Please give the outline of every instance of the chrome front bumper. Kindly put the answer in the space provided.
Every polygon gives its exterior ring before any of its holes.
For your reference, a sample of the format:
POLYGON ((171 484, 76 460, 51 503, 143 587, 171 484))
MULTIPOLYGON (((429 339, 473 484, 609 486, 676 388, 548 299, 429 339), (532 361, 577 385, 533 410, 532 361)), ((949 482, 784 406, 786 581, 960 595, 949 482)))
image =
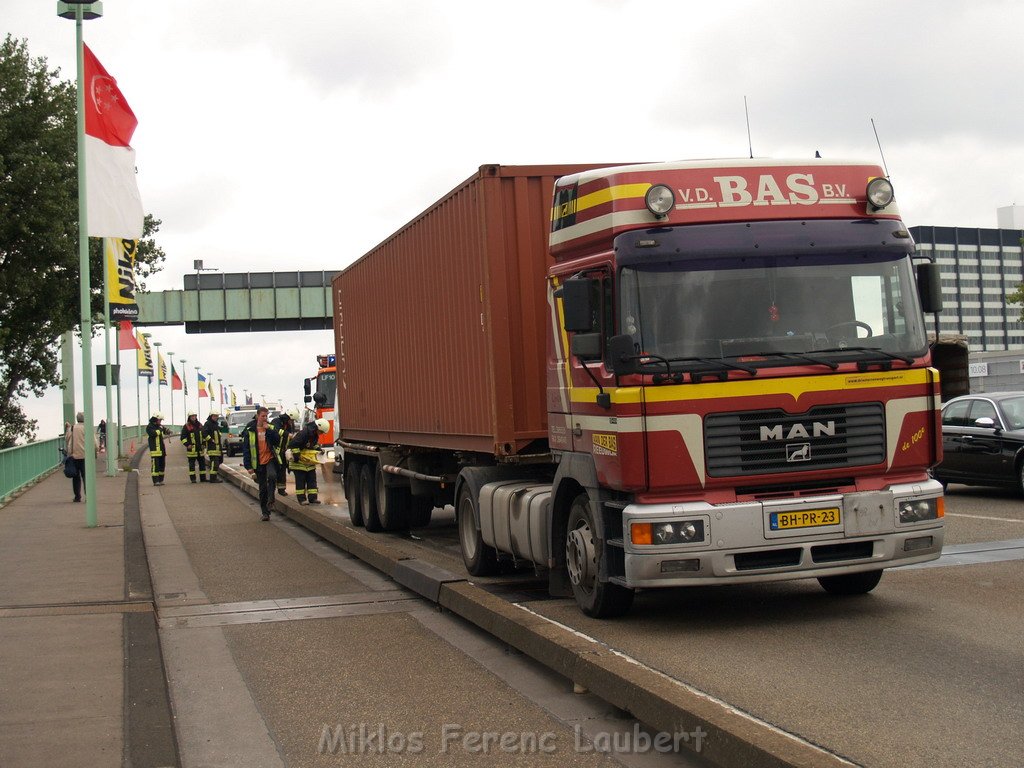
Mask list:
POLYGON ((931 479, 919 483, 895 485, 884 491, 720 505, 692 502, 679 504, 629 505, 624 511, 625 579, 613 579, 627 587, 657 587, 774 581, 832 575, 904 565, 936 559, 941 553, 944 535, 943 518, 907 523, 899 522, 899 503, 912 499, 939 499, 942 495, 941 484, 931 479), (690 544, 636 545, 631 542, 631 524, 675 521, 700 520, 704 525, 704 540, 690 544), (840 524, 778 531, 772 529, 772 513, 802 513, 830 508, 842 510, 840 524))

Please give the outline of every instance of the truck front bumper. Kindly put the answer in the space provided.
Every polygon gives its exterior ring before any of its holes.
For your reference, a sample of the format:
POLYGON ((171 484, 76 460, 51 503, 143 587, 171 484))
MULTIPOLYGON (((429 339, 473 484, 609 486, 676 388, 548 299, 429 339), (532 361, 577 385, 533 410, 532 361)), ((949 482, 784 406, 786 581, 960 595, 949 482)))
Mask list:
POLYGON ((905 565, 936 559, 941 553, 944 537, 941 484, 929 479, 919 483, 895 485, 883 491, 720 505, 692 502, 678 504, 628 505, 624 511, 624 577, 612 578, 617 583, 634 588, 776 581, 834 575, 905 565), (703 534, 700 540, 684 544, 633 544, 631 533, 633 524, 658 524, 692 522, 703 534), (911 503, 936 509, 937 517, 916 520, 906 510, 911 503), (812 523, 836 519, 825 525, 789 525, 793 523, 812 523))

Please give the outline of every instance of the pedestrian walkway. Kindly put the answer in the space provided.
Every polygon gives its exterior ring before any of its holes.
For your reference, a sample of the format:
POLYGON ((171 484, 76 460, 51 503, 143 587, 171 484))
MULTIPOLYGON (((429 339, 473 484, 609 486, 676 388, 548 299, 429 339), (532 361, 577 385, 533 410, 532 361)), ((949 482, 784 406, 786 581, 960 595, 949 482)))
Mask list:
POLYGON ((279 515, 261 523, 257 501, 231 484, 190 484, 182 446, 170 443, 165 486, 153 487, 144 453, 141 472, 96 479, 99 526, 87 529, 83 505, 71 503, 70 482, 57 472, 0 510, 0 766, 143 766, 520 765, 607 765, 616 761, 578 745, 579 733, 622 724, 621 714, 591 696, 573 695, 571 684, 541 668, 279 515))

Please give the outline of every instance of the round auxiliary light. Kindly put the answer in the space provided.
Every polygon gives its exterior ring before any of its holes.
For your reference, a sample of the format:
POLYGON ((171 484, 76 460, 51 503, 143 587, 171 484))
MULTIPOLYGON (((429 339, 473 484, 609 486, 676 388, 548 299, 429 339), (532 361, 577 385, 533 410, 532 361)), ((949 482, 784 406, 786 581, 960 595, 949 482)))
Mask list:
POLYGON ((893 187, 891 183, 888 179, 879 177, 871 180, 867 186, 867 197, 868 201, 876 210, 884 208, 892 202, 894 197, 893 187))
POLYGON ((671 189, 667 185, 658 184, 650 187, 645 194, 645 204, 648 210, 657 217, 665 217, 673 208, 675 204, 674 195, 671 189))

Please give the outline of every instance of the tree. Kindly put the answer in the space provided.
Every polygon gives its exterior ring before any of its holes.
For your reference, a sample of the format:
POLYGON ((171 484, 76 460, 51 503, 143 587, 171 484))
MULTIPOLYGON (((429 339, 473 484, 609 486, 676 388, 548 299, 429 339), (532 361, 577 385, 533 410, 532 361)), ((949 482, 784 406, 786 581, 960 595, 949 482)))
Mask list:
MULTIPOLYGON (((7 36, 0 46, 0 318, 0 448, 10 446, 20 439, 34 440, 37 423, 27 418, 18 400, 31 395, 40 396, 49 387, 59 385, 58 341, 68 330, 80 330, 76 132, 76 96, 74 83, 61 80, 59 69, 50 71, 45 58, 30 58, 26 41, 7 36)), ((152 238, 162 222, 147 214, 138 252, 138 282, 160 270, 165 255, 152 238)), ((90 286, 93 315, 102 314, 102 240, 90 239, 90 286)))

